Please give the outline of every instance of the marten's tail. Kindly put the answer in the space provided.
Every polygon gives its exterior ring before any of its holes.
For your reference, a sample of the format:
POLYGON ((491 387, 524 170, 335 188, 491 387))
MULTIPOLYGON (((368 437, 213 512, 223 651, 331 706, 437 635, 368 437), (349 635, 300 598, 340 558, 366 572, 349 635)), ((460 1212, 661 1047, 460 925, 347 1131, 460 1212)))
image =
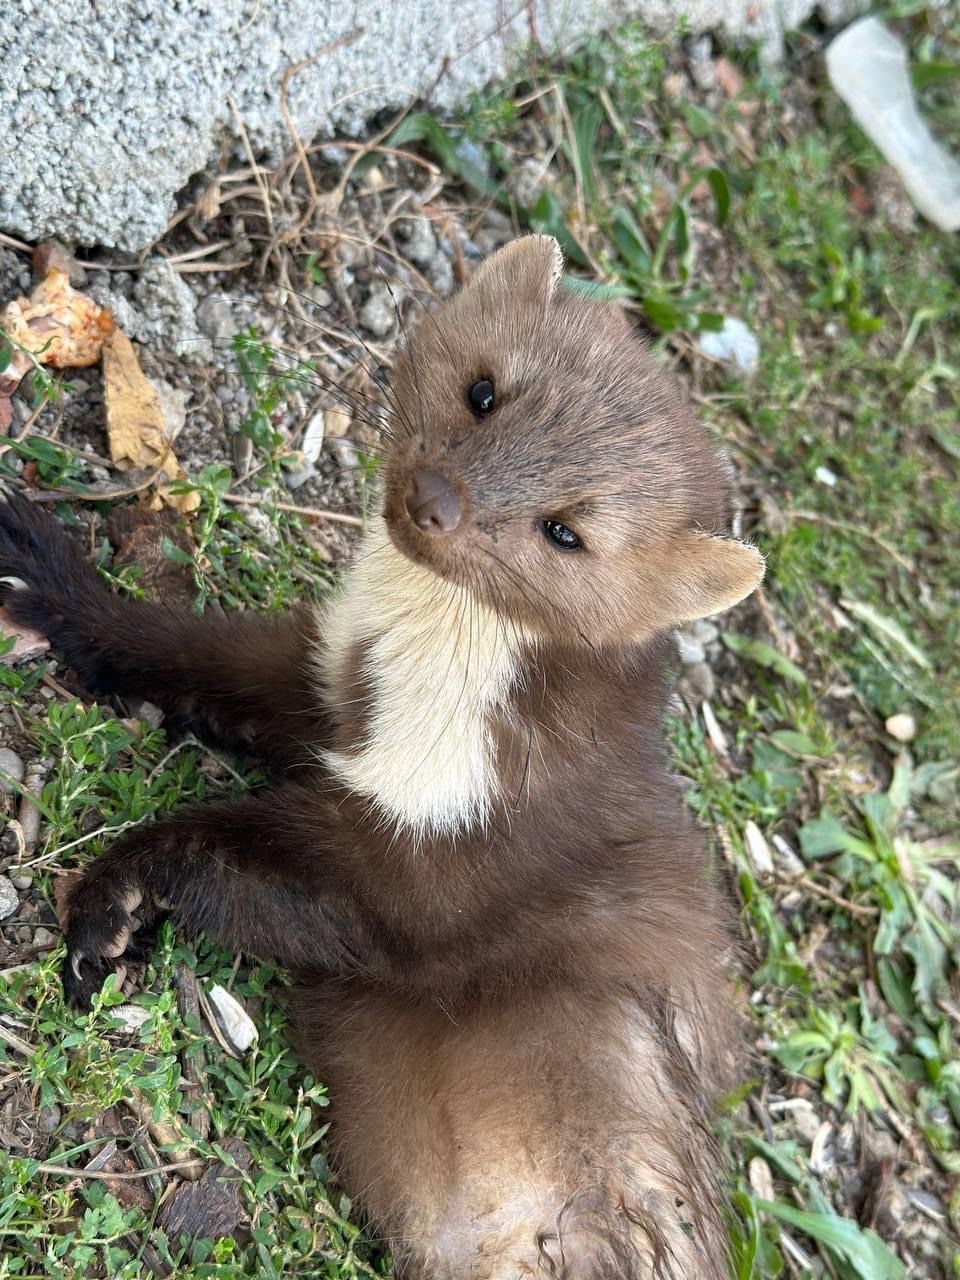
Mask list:
POLYGON ((394 1251, 397 1275, 405 1280, 696 1280, 722 1280, 728 1272, 717 1179, 718 1161, 706 1119, 719 1067, 704 1020, 673 1004, 656 1017, 625 997, 603 1002, 574 993, 541 993, 506 1010, 480 1007, 457 1024, 438 1010, 405 1004, 366 987, 347 994, 341 985, 329 1001, 313 991, 304 1019, 318 1031, 311 1057, 331 1092, 333 1153, 348 1185, 394 1251))

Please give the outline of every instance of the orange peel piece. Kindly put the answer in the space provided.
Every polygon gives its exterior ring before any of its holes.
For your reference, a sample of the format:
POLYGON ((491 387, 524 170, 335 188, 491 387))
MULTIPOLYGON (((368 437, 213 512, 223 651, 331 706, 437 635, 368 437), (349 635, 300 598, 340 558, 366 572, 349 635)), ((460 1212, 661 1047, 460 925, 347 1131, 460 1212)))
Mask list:
POLYGON ((10 364, 4 372, 4 380, 18 382, 31 366, 30 354, 36 362, 56 368, 76 368, 94 365, 100 358, 104 339, 113 332, 115 326, 111 313, 71 286, 68 275, 61 270, 52 267, 30 296, 16 299, 8 304, 0 317, 0 330, 16 343, 10 364))

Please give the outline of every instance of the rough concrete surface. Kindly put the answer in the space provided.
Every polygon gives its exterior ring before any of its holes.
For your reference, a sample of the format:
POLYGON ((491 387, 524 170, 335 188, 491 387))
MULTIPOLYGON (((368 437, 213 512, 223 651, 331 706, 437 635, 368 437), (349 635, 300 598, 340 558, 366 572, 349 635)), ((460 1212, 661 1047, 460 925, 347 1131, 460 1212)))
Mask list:
MULTIPOLYGON (((447 110, 476 89, 508 74, 533 39, 552 53, 632 13, 662 32, 686 15, 691 30, 718 30, 729 36, 761 37, 774 53, 783 30, 801 23, 817 6, 817 0, 570 0, 322 0, 11 0, 0 29, 0 229, 34 240, 53 235, 72 243, 139 250, 160 234, 173 208, 175 194, 191 176, 207 165, 225 142, 236 147, 240 116, 254 148, 276 156, 290 145, 281 110, 281 81, 288 68, 304 63, 290 78, 287 97, 293 121, 304 140, 339 130, 357 132, 375 110, 399 107, 418 95, 447 110)), ((856 0, 826 0, 827 18, 862 7, 856 0)))

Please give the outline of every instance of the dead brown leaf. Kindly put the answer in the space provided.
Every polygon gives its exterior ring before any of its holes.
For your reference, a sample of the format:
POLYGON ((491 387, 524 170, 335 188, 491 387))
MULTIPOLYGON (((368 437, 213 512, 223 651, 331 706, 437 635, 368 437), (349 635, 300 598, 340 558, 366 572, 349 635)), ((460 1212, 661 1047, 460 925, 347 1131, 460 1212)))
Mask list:
MULTIPOLYGON (((119 470, 124 471, 134 468, 161 470, 171 483, 186 478, 167 437, 166 424, 158 393, 143 373, 131 341, 117 328, 103 346, 104 391, 110 455, 119 470)), ((168 485, 160 484, 157 490, 157 498, 148 504, 156 509, 165 504, 186 513, 196 510, 200 501, 198 493, 172 494, 168 485)))
POLYGON ((160 1222, 170 1238, 176 1241, 183 1233, 192 1239, 201 1238, 216 1239, 235 1235, 246 1227, 248 1220, 240 1202, 241 1170, 247 1170, 252 1162, 249 1150, 239 1138, 226 1139, 223 1145, 235 1161, 238 1169, 219 1162, 209 1165, 197 1182, 182 1184, 161 1210, 160 1222))
POLYGON ((153 1197, 146 1183, 137 1178, 110 1178, 110 1173, 129 1174, 137 1171, 138 1165, 128 1145, 131 1126, 116 1105, 99 1114, 83 1134, 84 1140, 92 1148, 104 1144, 100 1149, 101 1159, 96 1166, 103 1174, 103 1181, 107 1190, 114 1195, 124 1208, 136 1206, 148 1214, 153 1206, 153 1197), (116 1139, 121 1139, 123 1146, 117 1147, 116 1139))
POLYGON ((191 608, 194 597, 194 584, 189 568, 165 555, 164 538, 190 555, 195 550, 194 545, 175 512, 170 510, 156 511, 137 506, 117 506, 111 510, 107 523, 108 536, 115 548, 114 567, 137 563, 142 569, 139 585, 149 599, 174 607, 191 608))
POLYGON ((83 873, 78 871, 55 876, 53 883, 53 904, 55 913, 61 929, 66 930, 68 921, 70 895, 83 878, 83 873))

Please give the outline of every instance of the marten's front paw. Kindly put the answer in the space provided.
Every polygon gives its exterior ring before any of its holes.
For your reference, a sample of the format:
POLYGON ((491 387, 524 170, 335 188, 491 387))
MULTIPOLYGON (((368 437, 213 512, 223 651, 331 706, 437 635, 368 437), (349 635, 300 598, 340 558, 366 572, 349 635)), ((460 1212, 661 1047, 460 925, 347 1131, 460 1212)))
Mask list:
POLYGON ((76 886, 69 899, 66 934, 67 954, 63 972, 64 993, 68 1002, 81 1008, 89 1008, 94 995, 99 992, 106 977, 112 971, 118 972, 131 962, 140 959, 143 953, 142 941, 135 940, 134 935, 144 922, 143 895, 139 890, 127 886, 113 890, 107 885, 102 876, 88 875, 76 886))
POLYGON ((42 634, 58 645, 71 633, 80 613, 104 592, 93 569, 86 563, 78 546, 51 514, 13 491, 0 486, 0 604, 11 621, 42 634))

